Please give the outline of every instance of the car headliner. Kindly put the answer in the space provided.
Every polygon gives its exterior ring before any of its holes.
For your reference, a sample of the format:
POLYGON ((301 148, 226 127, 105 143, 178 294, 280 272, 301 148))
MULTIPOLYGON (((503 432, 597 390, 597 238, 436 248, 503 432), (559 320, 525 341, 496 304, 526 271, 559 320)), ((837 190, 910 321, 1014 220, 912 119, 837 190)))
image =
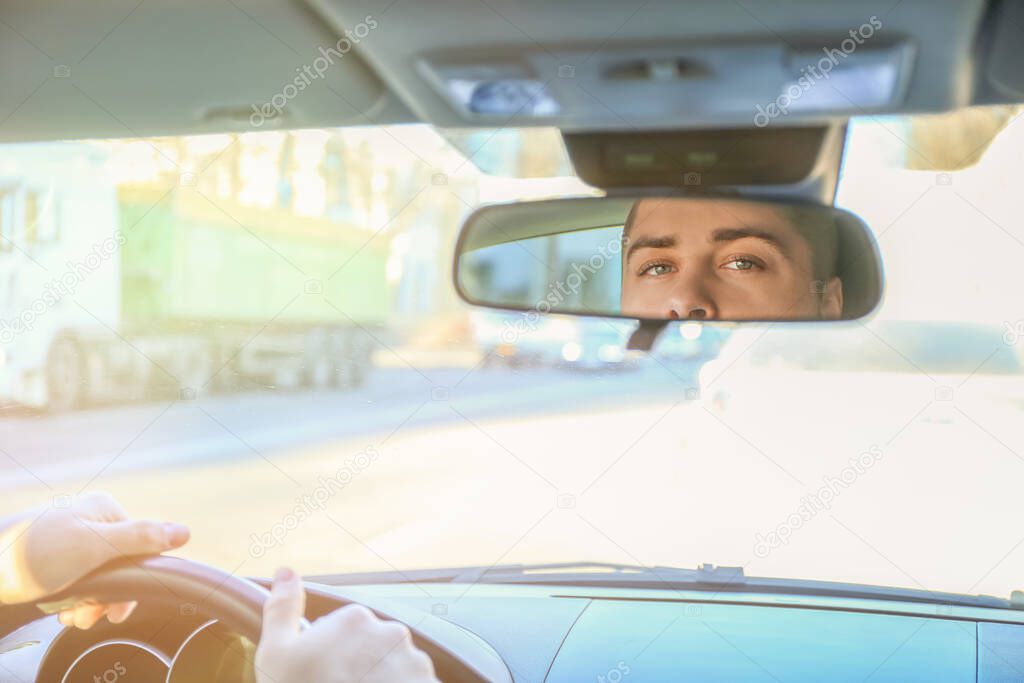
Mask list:
MULTIPOLYGON (((905 36, 918 52, 913 77, 900 112, 949 110, 972 103, 1024 99, 1022 92, 994 92, 991 78, 969 72, 986 26, 1008 22, 988 21, 986 0, 791 0, 769 3, 711 0, 656 4, 588 1, 495 3, 478 0, 436 0, 428 4, 387 0, 234 0, 212 3, 195 0, 113 0, 103 3, 54 0, 44 3, 6 3, 0 10, 0 141, 194 134, 252 130, 251 111, 268 100, 349 29, 372 15, 376 27, 289 103, 277 126, 299 128, 425 121, 439 125, 469 124, 432 89, 419 71, 417 59, 436 50, 474 50, 483 54, 542 49, 554 54, 574 54, 568 46, 598 52, 644 41, 686 45, 733 40, 788 41, 790 36, 842 36, 875 15, 891 36, 905 36)), ((706 123, 673 113, 653 121, 663 128, 696 127, 706 123)), ((810 123, 791 114, 787 124, 810 123)), ((580 123, 568 120, 560 126, 571 130, 580 123)), ((1001 56, 1014 45, 1003 39, 1001 56)), ((749 121, 717 121, 740 127, 749 121)), ((582 59, 577 76, 587 68, 582 59)))

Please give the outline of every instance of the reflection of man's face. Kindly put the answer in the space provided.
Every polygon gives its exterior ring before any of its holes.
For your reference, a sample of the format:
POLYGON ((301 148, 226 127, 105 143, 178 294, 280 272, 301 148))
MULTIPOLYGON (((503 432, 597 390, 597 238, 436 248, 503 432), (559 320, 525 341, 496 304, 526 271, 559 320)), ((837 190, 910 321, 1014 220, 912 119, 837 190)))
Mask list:
POLYGON ((750 320, 840 318, 842 307, 842 289, 838 277, 816 287, 810 245, 792 226, 785 211, 753 203, 725 200, 651 199, 639 200, 624 247, 621 307, 624 315, 641 318, 666 319, 688 318, 750 320))

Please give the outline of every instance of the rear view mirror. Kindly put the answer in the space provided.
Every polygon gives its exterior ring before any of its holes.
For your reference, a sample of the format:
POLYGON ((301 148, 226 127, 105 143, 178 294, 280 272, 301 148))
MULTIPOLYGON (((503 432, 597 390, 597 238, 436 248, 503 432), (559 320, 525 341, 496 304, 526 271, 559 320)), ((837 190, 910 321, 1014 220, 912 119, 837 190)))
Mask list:
POLYGON ((815 320, 848 320, 865 316, 879 304, 882 289, 881 260, 867 225, 849 212, 818 205, 730 198, 686 198, 649 196, 564 199, 481 207, 466 220, 456 250, 455 276, 458 293, 469 303, 506 309, 657 320, 694 319, 741 321, 815 320))

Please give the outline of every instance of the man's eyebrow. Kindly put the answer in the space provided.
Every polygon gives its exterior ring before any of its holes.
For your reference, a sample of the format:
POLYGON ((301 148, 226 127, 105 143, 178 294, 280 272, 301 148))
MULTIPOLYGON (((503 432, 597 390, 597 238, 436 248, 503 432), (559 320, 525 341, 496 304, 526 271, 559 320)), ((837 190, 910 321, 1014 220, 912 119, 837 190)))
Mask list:
POLYGON ((755 227, 721 227, 711 233, 711 242, 733 242, 747 238, 753 238, 771 243, 781 251, 784 247, 782 242, 775 233, 755 227))
POLYGON ((630 244, 626 257, 627 262, 632 257, 633 253, 639 249, 648 248, 671 248, 675 246, 677 242, 675 236, 645 237, 640 237, 630 244))
POLYGON ((784 255, 788 255, 788 250, 783 242, 778 236, 771 232, 756 228, 721 228, 712 232, 710 242, 731 242, 746 238, 754 238, 762 240, 773 246, 784 255))

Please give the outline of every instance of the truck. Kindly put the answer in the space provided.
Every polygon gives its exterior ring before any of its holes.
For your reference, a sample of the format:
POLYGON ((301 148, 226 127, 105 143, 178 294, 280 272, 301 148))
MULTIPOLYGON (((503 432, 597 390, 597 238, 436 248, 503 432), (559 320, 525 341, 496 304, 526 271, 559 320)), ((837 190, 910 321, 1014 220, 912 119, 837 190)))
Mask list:
POLYGON ((385 335, 390 296, 386 276, 388 237, 340 221, 298 215, 287 206, 255 207, 189 184, 127 184, 110 178, 105 149, 85 142, 7 146, 0 164, 0 402, 63 411, 105 403, 170 397, 188 400, 207 393, 241 391, 254 388, 350 388, 362 385, 371 367, 373 349, 385 335))

